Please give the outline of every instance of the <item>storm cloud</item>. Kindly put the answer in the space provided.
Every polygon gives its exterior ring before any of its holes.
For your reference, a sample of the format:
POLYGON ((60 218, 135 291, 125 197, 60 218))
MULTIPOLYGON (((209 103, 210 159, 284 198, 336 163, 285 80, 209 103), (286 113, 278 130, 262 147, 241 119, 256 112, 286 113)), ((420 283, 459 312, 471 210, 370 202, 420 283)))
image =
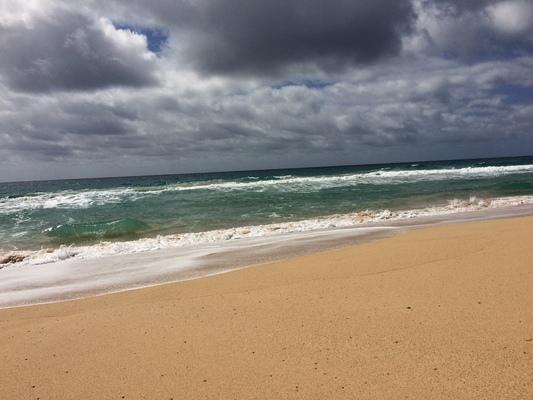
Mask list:
POLYGON ((410 1, 406 0, 389 1, 385 0, 338 0, 333 6, 329 0, 295 0, 291 1, 279 0, 264 1, 260 0, 202 0, 194 2, 178 2, 179 6, 173 7, 163 2, 164 7, 156 8, 164 22, 172 26, 187 39, 183 47, 186 57, 192 60, 195 67, 207 74, 271 74, 293 65, 309 64, 326 71, 335 71, 351 65, 370 62, 385 56, 396 54, 401 50, 401 37, 409 32, 415 17, 410 1))
POLYGON ((97 89, 113 86, 125 86, 140 87, 155 84, 153 60, 155 56, 146 49, 146 37, 126 31, 115 29, 111 22, 103 18, 93 20, 75 11, 58 8, 47 15, 39 15, 32 17, 30 21, 21 20, 10 23, 0 24, 0 70, 7 85, 15 90, 34 92, 57 90, 86 90, 97 89))
POLYGON ((17 1, 0 13, 0 180, 78 176, 120 175, 361 163, 526 154, 533 154, 533 17, 531 2, 521 0, 460 2, 451 0, 307 1, 246 1, 226 0, 166 1, 92 1, 89 7, 77 7, 71 3, 44 0, 26 5, 17 1))

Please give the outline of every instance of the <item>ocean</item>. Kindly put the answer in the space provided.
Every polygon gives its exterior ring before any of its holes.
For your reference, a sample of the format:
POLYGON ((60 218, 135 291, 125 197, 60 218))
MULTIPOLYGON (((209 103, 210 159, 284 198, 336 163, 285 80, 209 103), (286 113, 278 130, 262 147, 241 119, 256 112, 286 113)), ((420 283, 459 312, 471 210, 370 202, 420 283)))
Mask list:
POLYGON ((148 176, 0 183, 0 258, 6 264, 8 255, 20 255, 19 263, 40 264, 52 263, 69 258, 90 258, 119 254, 130 254, 160 249, 237 240, 246 238, 356 226, 371 222, 408 219, 419 216, 441 215, 528 203, 533 201, 533 157, 504 158, 422 162, 367 165, 148 176))

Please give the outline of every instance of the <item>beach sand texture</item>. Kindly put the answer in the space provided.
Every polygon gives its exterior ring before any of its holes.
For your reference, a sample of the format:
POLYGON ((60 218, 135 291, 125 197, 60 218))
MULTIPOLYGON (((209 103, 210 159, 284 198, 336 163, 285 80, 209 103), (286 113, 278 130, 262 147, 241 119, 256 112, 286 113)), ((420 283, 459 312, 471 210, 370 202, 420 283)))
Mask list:
POLYGON ((200 279, 74 301, 46 305, 0 310, 0 399, 432 399, 533 399, 533 218, 515 218, 416 229, 391 238, 200 279))

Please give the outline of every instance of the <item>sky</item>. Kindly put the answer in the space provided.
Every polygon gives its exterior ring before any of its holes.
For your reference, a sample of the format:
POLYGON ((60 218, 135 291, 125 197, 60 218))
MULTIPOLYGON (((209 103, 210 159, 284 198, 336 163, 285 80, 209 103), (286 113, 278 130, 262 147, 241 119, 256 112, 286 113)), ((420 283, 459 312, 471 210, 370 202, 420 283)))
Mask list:
POLYGON ((533 0, 201 0, 88 0, 84 2, 51 0, 0 0, 0 181, 277 168, 520 155, 533 155, 533 0))

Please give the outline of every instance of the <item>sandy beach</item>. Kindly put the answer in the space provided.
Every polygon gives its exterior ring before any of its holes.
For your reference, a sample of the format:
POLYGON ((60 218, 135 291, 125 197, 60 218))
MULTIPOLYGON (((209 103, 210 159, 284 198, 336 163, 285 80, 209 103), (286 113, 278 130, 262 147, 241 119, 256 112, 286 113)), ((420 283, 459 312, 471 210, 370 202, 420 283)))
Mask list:
POLYGON ((54 304, 0 310, 0 399, 427 399, 532 399, 533 391, 533 217, 454 224, 413 230, 390 238, 189 281, 54 304))

